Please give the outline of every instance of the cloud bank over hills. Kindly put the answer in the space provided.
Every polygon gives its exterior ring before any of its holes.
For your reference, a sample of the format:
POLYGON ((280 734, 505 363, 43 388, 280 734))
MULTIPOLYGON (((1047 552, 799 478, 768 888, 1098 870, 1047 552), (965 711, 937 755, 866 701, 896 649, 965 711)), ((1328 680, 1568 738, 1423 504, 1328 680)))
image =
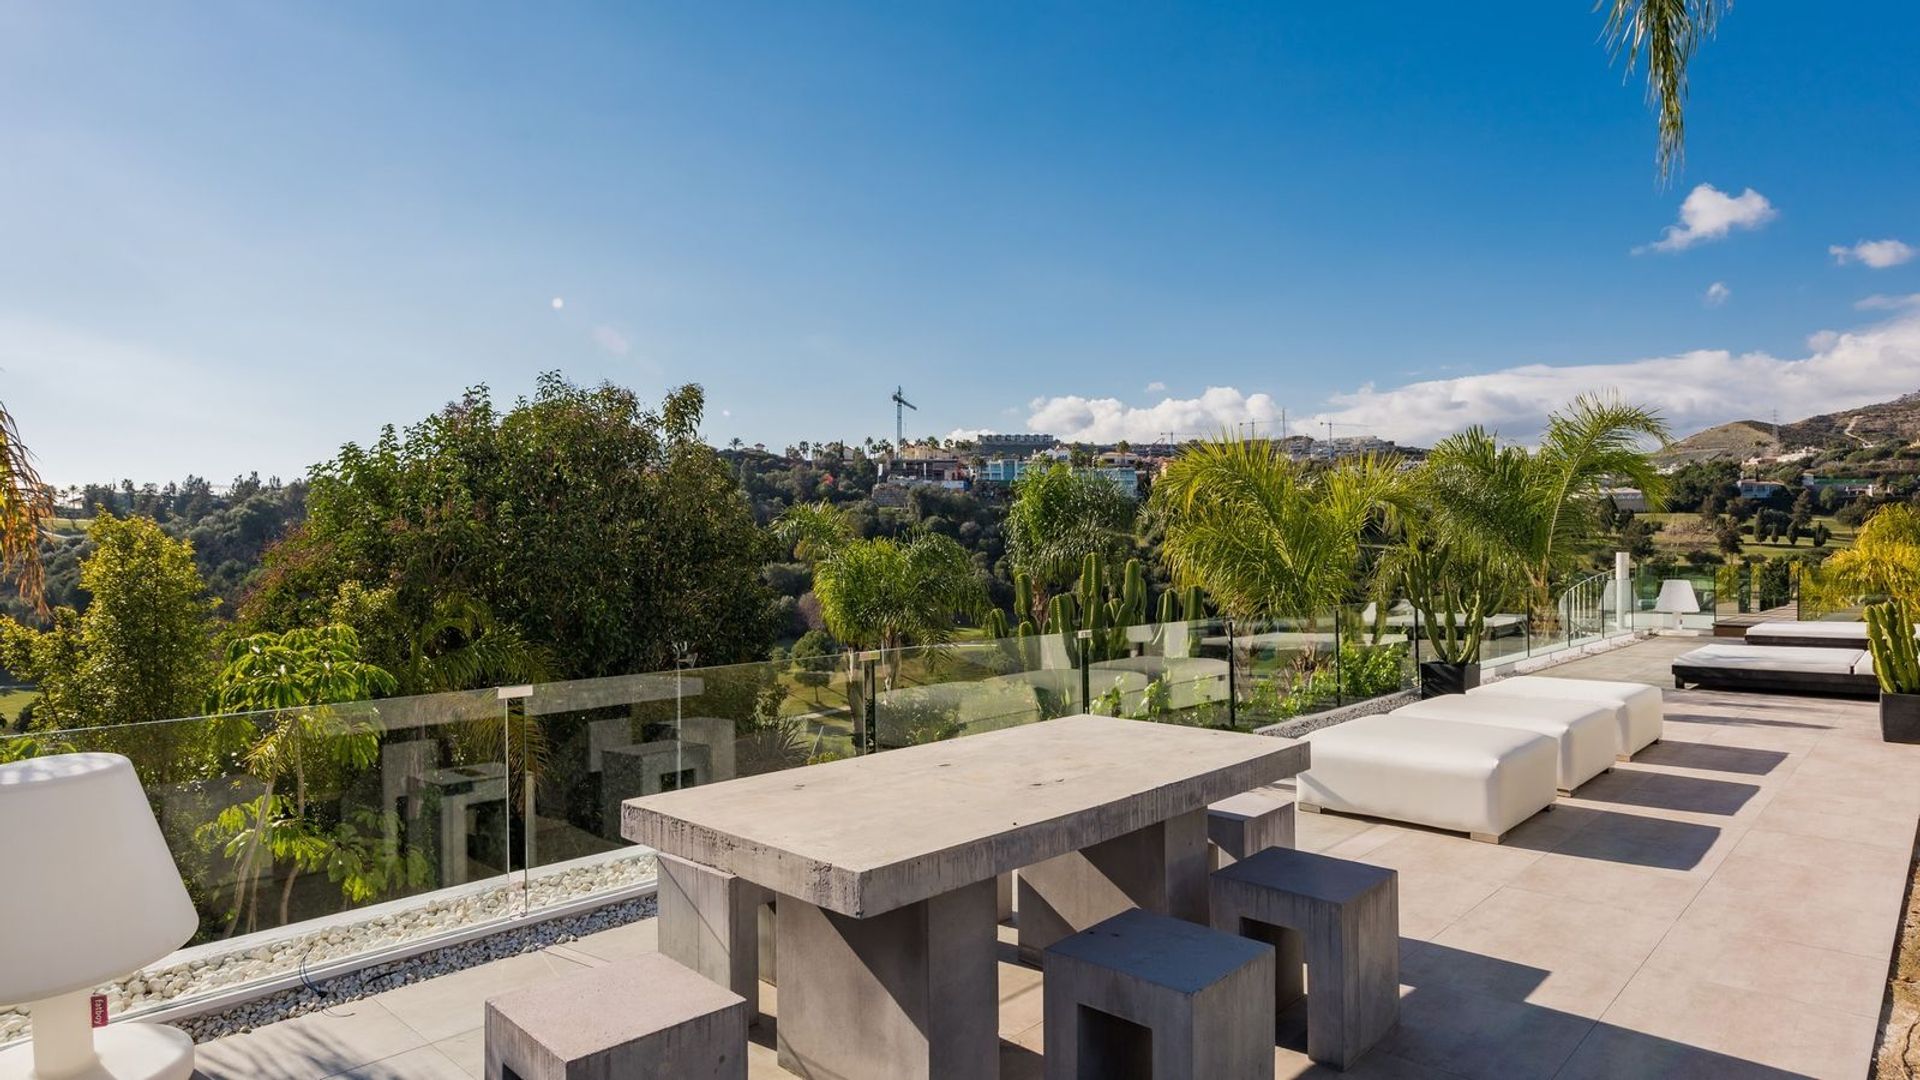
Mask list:
MULTIPOLYGON (((1474 424, 1485 425, 1510 438, 1529 442, 1537 437, 1547 414, 1581 392, 1610 390, 1662 410, 1680 433, 1739 419, 1764 416, 1778 408, 1783 420, 1856 407, 1920 389, 1920 310, 1904 309, 1898 317, 1845 332, 1823 331, 1809 337, 1807 356, 1791 357, 1706 349, 1624 362, 1563 366, 1531 365, 1381 389, 1369 385, 1318 404, 1318 412, 1290 414, 1295 433, 1316 433, 1332 420, 1336 434, 1373 434, 1413 445, 1424 445, 1474 424)), ((1210 387, 1197 396, 1133 405, 1117 399, 1065 395, 1035 399, 1029 404, 1025 430, 1051 433, 1070 442, 1151 442, 1170 434, 1177 439, 1246 430, 1250 422, 1260 434, 1278 434, 1282 403, 1268 392, 1247 392, 1235 387, 1210 387)))

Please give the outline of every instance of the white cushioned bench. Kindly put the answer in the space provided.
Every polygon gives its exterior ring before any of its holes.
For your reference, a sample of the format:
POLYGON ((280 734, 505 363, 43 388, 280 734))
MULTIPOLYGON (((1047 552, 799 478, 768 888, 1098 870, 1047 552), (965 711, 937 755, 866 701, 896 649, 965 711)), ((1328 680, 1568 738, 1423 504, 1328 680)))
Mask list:
POLYGON ((1393 711, 1392 715, 1492 725, 1533 732, 1554 739, 1558 750, 1557 787, 1563 793, 1569 793, 1592 778, 1612 769, 1619 752, 1620 736, 1614 706, 1582 701, 1490 695, 1445 695, 1411 703, 1393 711))
POLYGON ((1521 675, 1501 679, 1469 691, 1469 695, 1496 695, 1543 699, 1571 700, 1609 705, 1614 708, 1621 739, 1618 753, 1622 761, 1661 738, 1663 733, 1664 697, 1660 687, 1634 682, 1521 675))
POLYGON ((1383 818, 1468 833, 1473 839, 1497 844, 1504 833, 1555 802, 1559 751, 1554 741, 1542 735, 1506 727, 1380 714, 1354 719, 1304 736, 1311 746, 1311 768, 1296 778, 1298 809, 1311 812, 1323 809, 1383 818))

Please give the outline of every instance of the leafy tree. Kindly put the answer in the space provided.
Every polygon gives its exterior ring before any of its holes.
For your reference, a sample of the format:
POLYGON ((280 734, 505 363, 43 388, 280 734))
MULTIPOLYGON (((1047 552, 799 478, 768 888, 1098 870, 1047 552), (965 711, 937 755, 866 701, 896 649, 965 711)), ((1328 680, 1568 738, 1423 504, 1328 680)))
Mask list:
POLYGON ((833 656, 837 648, 829 635, 819 630, 809 630, 796 641, 789 655, 794 665, 795 679, 801 685, 809 687, 814 691, 814 700, 818 703, 820 690, 829 684, 832 678, 833 656))
POLYGON ((400 831, 379 814, 365 811, 342 820, 328 820, 311 799, 317 785, 337 790, 346 773, 378 762, 381 726, 371 707, 336 707, 392 692, 398 684, 390 673, 361 659, 359 640, 349 627, 332 625, 253 635, 232 642, 210 700, 210 710, 229 716, 228 731, 247 740, 240 761, 265 785, 261 796, 226 808, 199 833, 236 862, 231 929, 258 927, 260 891, 278 863, 287 863, 279 900, 279 924, 290 923, 293 889, 301 873, 325 870, 349 901, 358 903, 400 888, 425 884, 430 871, 424 853, 387 839, 400 831))
POLYGON ((41 553, 41 524, 53 515, 52 489, 40 479, 32 463, 32 455, 21 440, 14 417, 0 403, 0 576, 12 580, 23 597, 44 615, 44 569, 41 553))
POLYGON ((1716 539, 1718 548, 1721 554, 1727 556, 1738 555, 1744 548, 1739 524, 1733 519, 1729 517, 1719 519, 1716 529, 1716 539))
POLYGON ((189 543, 171 538, 150 520, 102 514, 89 527, 94 550, 81 566, 80 583, 92 599, 83 614, 68 608, 56 609, 51 630, 37 631, 10 619, 0 621, 0 655, 9 671, 38 683, 42 694, 35 707, 35 725, 42 729, 120 725, 196 715, 204 702, 214 669, 210 633, 216 602, 206 599, 189 543))
POLYGON ((1348 598, 1360 563, 1362 533, 1399 488, 1395 462, 1361 457, 1327 469, 1312 469, 1295 462, 1272 440, 1227 437, 1191 445, 1165 469, 1150 498, 1154 514, 1165 523, 1163 554, 1179 586, 1200 586, 1223 611, 1238 619, 1315 615, 1348 598))
MULTIPOLYGON (((306 522, 270 553, 262 578, 241 607, 248 628, 283 629, 323 622, 349 581, 374 590, 388 588, 405 638, 418 638, 441 622, 438 606, 448 596, 466 597, 550 657, 553 676, 586 677, 670 668, 677 641, 713 664, 760 658, 772 638, 771 597, 758 578, 768 544, 726 462, 697 438, 704 397, 693 384, 671 391, 657 409, 644 408, 630 390, 610 385, 585 388, 548 373, 532 396, 499 413, 483 386, 401 434, 389 429, 369 448, 350 444, 312 473, 306 522)), ((390 645, 369 652, 372 659, 399 672, 408 664, 390 645)))
POLYGON ((1656 549, 1654 538, 1656 528, 1645 521, 1633 516, 1620 528, 1620 542, 1623 550, 1627 551, 1633 559, 1642 560, 1651 557, 1656 549))
POLYGON ((1791 512, 1791 524, 1803 533, 1811 528, 1816 511, 1816 502, 1812 490, 1803 488, 1795 500, 1791 512))
MULTIPOLYGON (((1088 554, 1101 554, 1111 562, 1120 563, 1128 550, 1135 503, 1113 483, 1099 474, 1079 472, 1064 462, 1030 468, 1015 482, 1005 524, 1008 554, 1013 570, 1029 574, 1035 586, 1035 604, 1043 607, 1049 590, 1073 586, 1088 554)), ((1039 611, 1016 613, 1023 617, 1039 617, 1039 611)))

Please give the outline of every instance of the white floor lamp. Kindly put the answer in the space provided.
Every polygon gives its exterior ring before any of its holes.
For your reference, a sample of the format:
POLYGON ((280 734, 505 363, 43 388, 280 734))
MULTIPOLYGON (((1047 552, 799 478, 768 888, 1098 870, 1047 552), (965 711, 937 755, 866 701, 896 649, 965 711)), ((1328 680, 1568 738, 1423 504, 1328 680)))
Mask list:
POLYGON ((1701 609, 1697 595, 1690 581, 1683 579, 1664 579, 1653 609, 1656 613, 1668 613, 1674 616, 1674 630, 1682 629, 1683 624, 1682 617, 1686 614, 1698 613, 1701 609))
POLYGON ((86 753, 37 758, 0 766, 0 929, 0 1003, 24 1003, 32 1019, 32 1043, 0 1053, 0 1080, 184 1080, 193 1073, 193 1041, 178 1029, 155 1024, 121 1023, 95 1030, 91 1025, 90 992, 168 954, 190 939, 199 921, 129 759, 116 754, 86 753))

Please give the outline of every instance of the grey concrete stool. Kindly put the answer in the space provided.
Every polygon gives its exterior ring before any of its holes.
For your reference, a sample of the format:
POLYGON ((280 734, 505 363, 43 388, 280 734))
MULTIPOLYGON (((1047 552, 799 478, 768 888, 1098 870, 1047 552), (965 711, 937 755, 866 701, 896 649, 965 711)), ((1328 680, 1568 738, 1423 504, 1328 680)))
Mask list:
POLYGON ((1135 908, 1053 944, 1044 951, 1044 1076, 1049 1080, 1101 1080, 1144 1077, 1160 1080, 1269 1080, 1273 1077, 1274 951, 1268 945, 1135 908))
POLYGON ((1296 840, 1296 819, 1294 799, 1288 793, 1271 788, 1259 788, 1210 804, 1208 808, 1207 822, 1211 867, 1217 869, 1271 847, 1294 847, 1296 840))
POLYGON ((659 952, 740 995, 757 1011, 759 980, 774 981, 775 945, 771 917, 766 908, 775 901, 773 893, 733 874, 664 853, 658 853, 658 904, 659 952))
POLYGON ((747 1027, 750 1014, 744 999, 663 955, 649 954, 634 960, 581 972, 487 1000, 484 1009, 485 1080, 744 1080, 747 1076, 747 1027))
POLYGON ((1399 1003, 1399 951, 1396 870, 1291 849, 1273 848, 1227 866, 1212 875, 1211 901, 1213 927, 1275 945, 1278 951, 1276 1002, 1282 1009, 1302 996, 1302 957, 1308 980, 1308 1057, 1341 1070, 1353 1066, 1396 1021, 1399 1003))

